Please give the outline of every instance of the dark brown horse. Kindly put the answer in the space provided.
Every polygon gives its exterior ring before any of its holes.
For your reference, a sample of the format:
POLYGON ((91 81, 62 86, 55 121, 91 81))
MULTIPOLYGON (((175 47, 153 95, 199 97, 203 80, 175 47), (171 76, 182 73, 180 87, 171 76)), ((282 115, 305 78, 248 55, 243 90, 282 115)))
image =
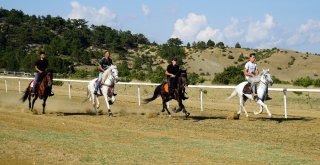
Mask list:
MULTIPOLYGON (((181 70, 176 74, 175 79, 176 77, 176 86, 174 89, 174 99, 178 102, 179 106, 179 108, 178 109, 174 109, 175 114, 176 113, 182 110, 185 115, 185 117, 187 117, 191 114, 190 113, 186 111, 185 107, 182 102, 185 90, 185 89, 188 85, 187 73, 186 70, 181 70)), ((166 102, 170 101, 168 97, 169 95, 167 88, 168 83, 166 82, 164 82, 156 87, 154 94, 151 98, 144 99, 145 103, 148 103, 154 100, 160 95, 161 95, 163 107, 162 112, 166 111, 170 117, 171 114, 168 109, 167 106, 166 102)))
POLYGON ((34 86, 34 80, 32 80, 29 84, 26 89, 23 97, 21 98, 22 102, 25 102, 28 97, 29 103, 29 111, 30 109, 33 113, 34 104, 38 97, 43 100, 43 105, 42 103, 43 109, 43 114, 45 114, 45 111, 46 101, 48 97, 49 95, 50 97, 52 86, 53 80, 53 76, 52 72, 48 71, 49 72, 43 72, 40 77, 41 77, 40 83, 33 98, 32 103, 31 102, 31 95, 32 89, 34 86))

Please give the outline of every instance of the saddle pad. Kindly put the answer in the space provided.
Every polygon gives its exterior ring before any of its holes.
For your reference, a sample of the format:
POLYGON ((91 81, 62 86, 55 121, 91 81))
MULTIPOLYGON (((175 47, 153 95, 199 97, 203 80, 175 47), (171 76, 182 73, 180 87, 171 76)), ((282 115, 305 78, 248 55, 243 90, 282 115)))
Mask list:
POLYGON ((168 83, 166 83, 165 82, 164 87, 165 92, 169 93, 168 83))
POLYGON ((32 80, 30 84, 30 87, 33 88, 34 84, 34 80, 32 80))
POLYGON ((243 93, 246 94, 252 94, 252 92, 250 83, 247 83, 244 87, 243 89, 243 93))

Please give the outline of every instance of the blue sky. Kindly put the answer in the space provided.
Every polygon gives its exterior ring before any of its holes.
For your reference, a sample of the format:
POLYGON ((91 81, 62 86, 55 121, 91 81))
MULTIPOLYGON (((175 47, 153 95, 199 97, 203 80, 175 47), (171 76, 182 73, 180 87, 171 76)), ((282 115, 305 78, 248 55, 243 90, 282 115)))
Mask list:
POLYGON ((233 47, 237 41, 242 47, 257 48, 271 48, 275 47, 303 52, 320 53, 320 12, 319 8, 320 4, 320 0, 222 0, 201 0, 195 1, 171 0, 78 0, 0 0, 0 6, 5 9, 18 9, 29 15, 45 15, 60 16, 64 18, 82 18, 87 20, 89 25, 93 24, 98 25, 106 25, 116 29, 125 31, 129 30, 133 33, 143 33, 151 42, 155 41, 160 44, 165 42, 171 37, 179 37, 184 43, 196 41, 206 41, 210 39, 216 42, 221 41, 228 45, 233 47))

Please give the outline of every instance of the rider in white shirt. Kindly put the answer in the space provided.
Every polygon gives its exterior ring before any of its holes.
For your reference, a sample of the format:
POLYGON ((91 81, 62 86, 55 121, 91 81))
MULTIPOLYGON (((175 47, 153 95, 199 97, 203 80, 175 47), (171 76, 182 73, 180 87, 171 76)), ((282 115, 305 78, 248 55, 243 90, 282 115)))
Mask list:
MULTIPOLYGON (((243 71, 246 79, 251 85, 252 93, 254 94, 252 94, 255 99, 256 96, 256 86, 257 84, 260 80, 260 78, 256 76, 259 74, 259 69, 258 71, 257 64, 255 62, 255 53, 252 53, 248 56, 250 57, 248 62, 245 65, 245 67, 243 71)), ((268 95, 268 89, 267 92, 267 96, 266 100, 270 100, 271 99, 268 95)))

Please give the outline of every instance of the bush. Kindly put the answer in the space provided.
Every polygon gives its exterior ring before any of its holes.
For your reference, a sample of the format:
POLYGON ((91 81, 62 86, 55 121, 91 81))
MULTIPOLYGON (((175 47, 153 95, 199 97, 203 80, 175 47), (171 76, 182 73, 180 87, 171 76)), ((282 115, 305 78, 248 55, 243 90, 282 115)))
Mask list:
POLYGON ((313 81, 313 85, 316 87, 320 87, 320 79, 317 79, 313 81))
POLYGON ((59 86, 61 86, 65 83, 62 81, 53 81, 52 85, 59 86))
POLYGON ((313 80, 309 77, 305 77, 307 78, 299 78, 293 81, 293 85, 307 87, 313 84, 313 80))
POLYGON ((237 65, 239 66, 232 66, 225 68, 223 72, 219 73, 216 73, 214 79, 212 80, 212 84, 216 83, 221 84, 237 84, 243 81, 244 81, 244 75, 242 71, 242 69, 243 69, 241 65, 237 65))
POLYGON ((199 82, 199 75, 195 73, 192 73, 188 74, 188 76, 189 84, 194 85, 199 82))

